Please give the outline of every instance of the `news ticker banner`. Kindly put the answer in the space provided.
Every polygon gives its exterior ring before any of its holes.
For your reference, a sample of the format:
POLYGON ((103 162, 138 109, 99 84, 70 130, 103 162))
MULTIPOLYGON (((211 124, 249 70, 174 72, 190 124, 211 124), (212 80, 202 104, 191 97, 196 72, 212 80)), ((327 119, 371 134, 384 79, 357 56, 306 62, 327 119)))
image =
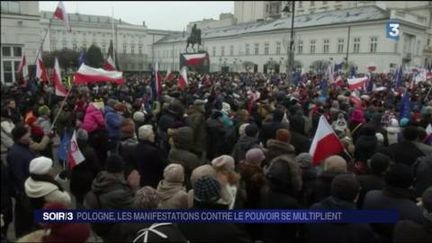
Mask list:
POLYGON ((185 223, 393 223, 399 220, 399 213, 395 210, 283 210, 274 209, 270 210, 35 210, 34 215, 35 221, 39 223, 144 223, 158 223, 162 222, 185 223))

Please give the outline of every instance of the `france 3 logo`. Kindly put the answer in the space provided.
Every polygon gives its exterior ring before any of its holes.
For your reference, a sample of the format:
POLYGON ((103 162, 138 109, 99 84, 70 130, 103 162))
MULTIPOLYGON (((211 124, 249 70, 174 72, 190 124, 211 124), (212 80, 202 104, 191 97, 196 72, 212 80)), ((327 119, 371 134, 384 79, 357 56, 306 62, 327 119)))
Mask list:
POLYGON ((399 22, 395 20, 391 20, 387 22, 386 27, 386 34, 387 38, 397 41, 399 40, 400 34, 400 22, 399 22))

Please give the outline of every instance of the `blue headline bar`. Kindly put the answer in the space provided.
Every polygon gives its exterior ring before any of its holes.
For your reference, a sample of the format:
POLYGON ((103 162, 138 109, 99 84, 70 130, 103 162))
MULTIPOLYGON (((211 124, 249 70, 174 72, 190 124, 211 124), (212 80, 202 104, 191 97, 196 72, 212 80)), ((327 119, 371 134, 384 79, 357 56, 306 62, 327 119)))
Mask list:
POLYGON ((34 215, 35 221, 39 223, 111 223, 128 222, 153 223, 162 222, 185 223, 393 223, 399 220, 399 213, 395 210, 281 210, 276 209, 268 210, 140 210, 135 210, 35 210, 34 215))

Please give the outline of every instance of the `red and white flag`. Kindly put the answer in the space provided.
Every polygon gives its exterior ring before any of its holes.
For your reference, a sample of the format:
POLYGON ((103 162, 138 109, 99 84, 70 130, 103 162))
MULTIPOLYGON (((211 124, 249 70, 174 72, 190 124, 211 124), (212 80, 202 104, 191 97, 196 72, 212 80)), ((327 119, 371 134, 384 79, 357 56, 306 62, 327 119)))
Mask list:
POLYGON ((26 57, 23 55, 20 61, 18 68, 18 70, 16 71, 19 77, 23 76, 22 77, 24 78, 28 76, 28 71, 26 67, 27 63, 26 65, 26 57))
POLYGON ((312 155, 312 161, 314 166, 318 165, 321 161, 325 160, 329 156, 337 154, 343 151, 344 149, 339 139, 326 119, 325 116, 321 115, 318 126, 318 128, 313 139, 309 153, 312 155))
POLYGON ((40 81, 48 83, 49 82, 47 70, 43 62, 41 55, 41 53, 39 53, 36 64, 36 76, 40 81))
POLYGON ((184 66, 180 73, 178 80, 178 87, 182 90, 183 90, 188 86, 188 82, 187 71, 185 67, 184 66))
POLYGON ((64 5, 62 1, 59 1, 59 3, 54 13, 54 18, 58 19, 63 21, 66 31, 71 32, 71 29, 69 21, 69 17, 65 9, 64 5))
POLYGON ((362 88, 367 80, 368 80, 368 77, 367 76, 360 78, 356 78, 348 79, 348 83, 349 87, 350 90, 354 90, 360 88, 362 88))
POLYGON ((68 92, 65 86, 63 85, 61 76, 61 72, 57 58, 55 58, 54 70, 52 75, 52 79, 54 84, 55 89, 55 93, 57 96, 61 96, 66 97, 68 92))
POLYGON ((338 75, 335 81, 336 86, 342 86, 344 84, 343 79, 341 75, 338 75))
POLYGON ((162 77, 159 71, 159 66, 158 62, 156 62, 155 67, 154 73, 155 77, 155 83, 156 97, 160 97, 162 93, 162 77))
POLYGON ((181 56, 185 59, 184 60, 185 65, 197 65, 203 62, 207 59, 208 59, 207 54, 208 53, 200 53, 196 54, 184 54, 181 56))
POLYGON ((350 98, 349 98, 352 103, 353 103, 355 107, 362 107, 362 102, 360 98, 356 92, 357 91, 353 91, 350 96, 350 98))
POLYGON ((76 136, 76 132, 75 130, 71 139, 68 151, 68 164, 70 169, 72 169, 77 165, 84 161, 85 159, 78 146, 76 136))
POLYGON ((167 71, 165 78, 166 81, 170 81, 174 79, 174 75, 171 70, 170 67, 167 71))
POLYGON ((79 85, 82 84, 94 83, 103 82, 113 82, 117 84, 124 84, 125 81, 123 77, 123 72, 115 71, 108 71, 101 68, 93 68, 89 66, 88 66, 83 63, 77 72, 75 73, 74 78, 74 82, 79 85))
POLYGON ((116 71, 114 62, 111 56, 108 56, 108 57, 105 61, 102 67, 104 69, 108 71, 116 71))

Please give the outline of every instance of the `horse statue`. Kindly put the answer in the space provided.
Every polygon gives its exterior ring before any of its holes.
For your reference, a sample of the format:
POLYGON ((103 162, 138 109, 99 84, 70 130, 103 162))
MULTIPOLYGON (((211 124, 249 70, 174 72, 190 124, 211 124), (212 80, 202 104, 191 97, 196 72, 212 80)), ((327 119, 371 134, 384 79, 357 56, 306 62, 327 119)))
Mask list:
POLYGON ((191 43, 192 47, 192 48, 195 52, 194 46, 195 44, 198 44, 199 47, 201 44, 201 30, 196 27, 196 24, 194 24, 190 35, 187 39, 187 42, 186 51, 191 43))

